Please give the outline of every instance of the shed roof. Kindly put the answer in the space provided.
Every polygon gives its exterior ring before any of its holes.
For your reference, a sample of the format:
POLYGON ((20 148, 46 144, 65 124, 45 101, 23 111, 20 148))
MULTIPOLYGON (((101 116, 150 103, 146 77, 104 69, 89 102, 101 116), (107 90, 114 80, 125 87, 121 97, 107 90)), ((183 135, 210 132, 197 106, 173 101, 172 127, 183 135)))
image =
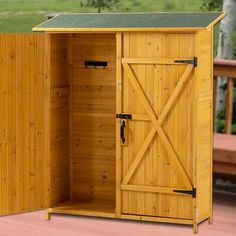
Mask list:
POLYGON ((103 14, 99 13, 91 13, 69 14, 65 14, 59 15, 33 28, 34 31, 81 31, 91 29, 98 31, 102 30, 105 31, 130 30, 131 29, 137 30, 142 29, 146 30, 150 29, 165 28, 204 28, 208 26, 212 23, 218 22, 224 15, 224 13, 216 12, 212 13, 107 13, 103 14))

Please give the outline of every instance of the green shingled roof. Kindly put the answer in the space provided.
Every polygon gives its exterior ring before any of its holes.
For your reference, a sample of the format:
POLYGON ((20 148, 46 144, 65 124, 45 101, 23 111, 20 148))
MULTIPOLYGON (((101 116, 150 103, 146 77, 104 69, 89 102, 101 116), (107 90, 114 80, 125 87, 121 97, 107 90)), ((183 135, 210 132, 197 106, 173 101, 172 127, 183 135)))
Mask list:
POLYGON ((166 27, 177 28, 179 27, 184 28, 191 28, 206 27, 223 13, 119 13, 111 14, 83 13, 81 14, 65 14, 57 16, 33 28, 35 30, 50 31, 50 29, 70 29, 97 28, 95 29, 104 28, 115 28, 113 29, 120 28, 162 28, 166 27))

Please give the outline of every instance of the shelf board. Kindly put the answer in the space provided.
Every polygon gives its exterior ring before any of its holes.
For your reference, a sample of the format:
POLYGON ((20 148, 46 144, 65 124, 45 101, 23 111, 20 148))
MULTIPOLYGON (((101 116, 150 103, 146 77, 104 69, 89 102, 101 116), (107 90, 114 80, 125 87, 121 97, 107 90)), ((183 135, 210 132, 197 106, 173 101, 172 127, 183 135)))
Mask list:
POLYGON ((114 218, 115 216, 115 202, 101 201, 86 201, 76 200, 72 200, 57 205, 54 207, 48 209, 49 214, 50 213, 63 214, 77 215, 90 216, 103 217, 114 218))

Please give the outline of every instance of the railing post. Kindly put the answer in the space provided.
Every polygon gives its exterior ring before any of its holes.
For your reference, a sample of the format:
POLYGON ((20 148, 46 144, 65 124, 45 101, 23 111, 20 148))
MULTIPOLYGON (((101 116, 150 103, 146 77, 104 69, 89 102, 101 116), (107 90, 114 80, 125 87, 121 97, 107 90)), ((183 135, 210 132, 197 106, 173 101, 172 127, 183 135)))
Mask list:
POLYGON ((231 134, 232 118, 233 102, 233 90, 234 82, 232 78, 228 78, 227 88, 226 105, 225 122, 225 133, 230 134, 231 134))
POLYGON ((217 120, 216 107, 216 103, 217 89, 217 85, 218 79, 217 81, 217 76, 213 76, 213 128, 214 132, 217 132, 217 128, 216 124, 217 120))

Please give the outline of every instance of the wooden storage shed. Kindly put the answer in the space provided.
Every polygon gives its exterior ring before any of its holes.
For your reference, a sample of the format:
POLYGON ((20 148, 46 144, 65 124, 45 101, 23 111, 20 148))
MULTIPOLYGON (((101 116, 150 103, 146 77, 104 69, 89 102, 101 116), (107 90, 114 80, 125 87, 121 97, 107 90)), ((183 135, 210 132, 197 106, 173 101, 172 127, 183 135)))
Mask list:
POLYGON ((66 14, 55 17, 32 29, 42 33, 22 34, 0 34, 0 76, 1 80, 0 95, 0 149, 1 157, 0 214, 4 215, 47 208, 47 219, 54 213, 95 216, 193 225, 196 233, 198 223, 208 219, 212 223, 212 90, 213 26, 225 15, 221 13, 137 13, 133 14, 66 14))

